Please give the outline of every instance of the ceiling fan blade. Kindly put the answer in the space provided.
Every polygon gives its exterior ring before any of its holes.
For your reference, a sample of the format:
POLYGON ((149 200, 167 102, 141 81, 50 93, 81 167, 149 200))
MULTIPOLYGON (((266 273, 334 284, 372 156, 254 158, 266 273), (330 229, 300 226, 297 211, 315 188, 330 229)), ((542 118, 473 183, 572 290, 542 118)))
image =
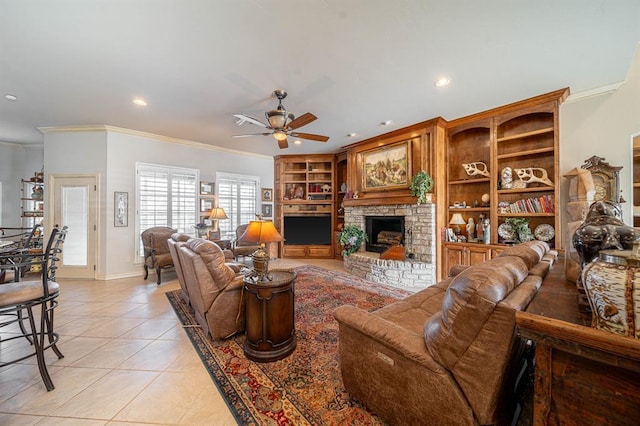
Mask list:
POLYGON ((317 118, 316 116, 310 113, 306 113, 292 121, 287 128, 291 129, 295 129, 303 126, 312 122, 316 120, 317 118))
POLYGON ((322 142, 327 142, 329 139, 329 137, 320 135, 304 133, 295 132, 291 132, 289 136, 305 139, 317 141, 322 142))
POLYGON ((272 134, 270 133, 255 133, 253 134, 234 135, 231 137, 235 138, 239 138, 255 136, 268 136, 272 134))
POLYGON ((233 116, 237 118, 238 120, 238 124, 240 125, 244 123, 246 121, 259 126, 267 128, 269 127, 268 125, 254 118, 247 115, 241 114, 234 114, 233 116))
POLYGON ((280 149, 284 149, 288 147, 288 141, 286 138, 282 140, 278 140, 278 145, 280 149))

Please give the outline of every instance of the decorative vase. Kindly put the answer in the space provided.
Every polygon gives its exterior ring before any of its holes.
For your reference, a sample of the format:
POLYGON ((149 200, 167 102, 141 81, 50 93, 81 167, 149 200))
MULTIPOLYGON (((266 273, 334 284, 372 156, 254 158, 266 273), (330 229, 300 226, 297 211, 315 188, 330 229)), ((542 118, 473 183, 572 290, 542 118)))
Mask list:
POLYGON ((575 232, 572 239, 573 245, 580 257, 582 270, 589 263, 598 257, 598 253, 602 250, 611 249, 616 249, 620 250, 631 249, 635 240, 640 239, 640 232, 636 231, 633 227, 626 225, 622 220, 622 212, 619 204, 608 201, 596 201, 590 207, 587 216, 584 222, 575 232))
POLYGON ((598 259, 585 266, 582 275, 582 281, 592 310, 592 326, 599 329, 630 337, 640 338, 640 241, 635 241, 631 250, 604 250, 600 252, 598 259))

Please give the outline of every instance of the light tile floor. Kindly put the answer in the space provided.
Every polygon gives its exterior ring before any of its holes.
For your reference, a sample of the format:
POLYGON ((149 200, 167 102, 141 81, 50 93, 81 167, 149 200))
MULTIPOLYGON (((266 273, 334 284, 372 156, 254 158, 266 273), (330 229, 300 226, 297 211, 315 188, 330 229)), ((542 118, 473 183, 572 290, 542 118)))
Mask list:
MULTIPOLYGON (((139 277, 109 281, 61 280, 60 305, 56 308, 55 327, 60 335, 59 347, 65 357, 59 360, 51 351, 47 351, 47 364, 56 390, 47 392, 40 377, 34 357, 0 369, 0 425, 119 425, 150 424, 181 425, 236 425, 235 420, 192 346, 164 293, 180 287, 173 273, 164 272, 162 285, 156 286, 154 274, 146 281, 139 277)), ((269 268, 288 268, 306 263, 344 272, 341 260, 287 260, 272 261, 269 268)), ((0 359, 7 360, 30 349, 25 339, 0 343, 0 359)))

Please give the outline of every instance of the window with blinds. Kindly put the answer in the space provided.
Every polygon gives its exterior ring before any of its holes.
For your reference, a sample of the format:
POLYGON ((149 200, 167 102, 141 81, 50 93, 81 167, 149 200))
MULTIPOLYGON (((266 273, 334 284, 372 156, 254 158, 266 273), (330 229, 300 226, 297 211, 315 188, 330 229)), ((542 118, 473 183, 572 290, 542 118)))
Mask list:
POLYGON ((256 219, 258 193, 260 185, 260 178, 256 176, 239 175, 226 173, 216 173, 216 192, 218 199, 218 206, 224 209, 229 219, 219 221, 219 227, 222 239, 234 240, 236 238, 235 229, 240 225, 256 219))
MULTIPOLYGON (((137 163, 136 168, 137 183, 136 187, 137 197, 137 234, 140 235, 146 229, 157 226, 166 226, 174 228, 183 233, 194 234, 193 226, 197 221, 197 192, 198 170, 156 165, 137 163)), ((142 257, 142 247, 138 239, 138 252, 142 257)))

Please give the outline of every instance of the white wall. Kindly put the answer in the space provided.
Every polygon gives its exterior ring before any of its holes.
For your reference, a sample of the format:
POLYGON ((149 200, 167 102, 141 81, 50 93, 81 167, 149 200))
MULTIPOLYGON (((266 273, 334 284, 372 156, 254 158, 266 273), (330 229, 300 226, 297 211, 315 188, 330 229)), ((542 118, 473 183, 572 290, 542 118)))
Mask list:
MULTIPOLYGON (((608 163, 614 166, 623 166, 620 175, 622 194, 627 202, 623 204, 623 217, 626 224, 633 224, 632 212, 633 198, 632 182, 633 176, 632 145, 632 135, 640 133, 640 44, 639 44, 625 81, 615 92, 574 100, 570 99, 561 106, 560 119, 560 172, 561 176, 574 168, 582 165, 584 161, 594 155, 604 157, 608 163)), ((560 205, 565 206, 568 200, 568 181, 563 179, 561 190, 560 205)), ((565 212, 561 211, 563 226, 567 224, 565 212)))
POLYGON ((0 218, 0 226, 7 227, 21 227, 20 208, 20 202, 22 186, 20 180, 32 178, 35 172, 41 171, 44 163, 43 156, 43 145, 28 146, 17 144, 0 142, 0 182, 2 182, 2 197, 1 201, 2 211, 0 218))
POLYGON ((142 274, 142 266, 136 262, 135 249, 139 236, 136 231, 135 166, 136 162, 200 169, 200 180, 214 181, 216 171, 260 176, 262 187, 273 187, 273 158, 223 150, 213 146, 169 139, 152 135, 107 127, 100 131, 75 131, 49 133, 45 134, 45 161, 47 174, 99 173, 99 235, 97 279, 110 279, 142 274), (129 208, 128 227, 115 227, 113 217, 115 190, 129 193, 129 208))

